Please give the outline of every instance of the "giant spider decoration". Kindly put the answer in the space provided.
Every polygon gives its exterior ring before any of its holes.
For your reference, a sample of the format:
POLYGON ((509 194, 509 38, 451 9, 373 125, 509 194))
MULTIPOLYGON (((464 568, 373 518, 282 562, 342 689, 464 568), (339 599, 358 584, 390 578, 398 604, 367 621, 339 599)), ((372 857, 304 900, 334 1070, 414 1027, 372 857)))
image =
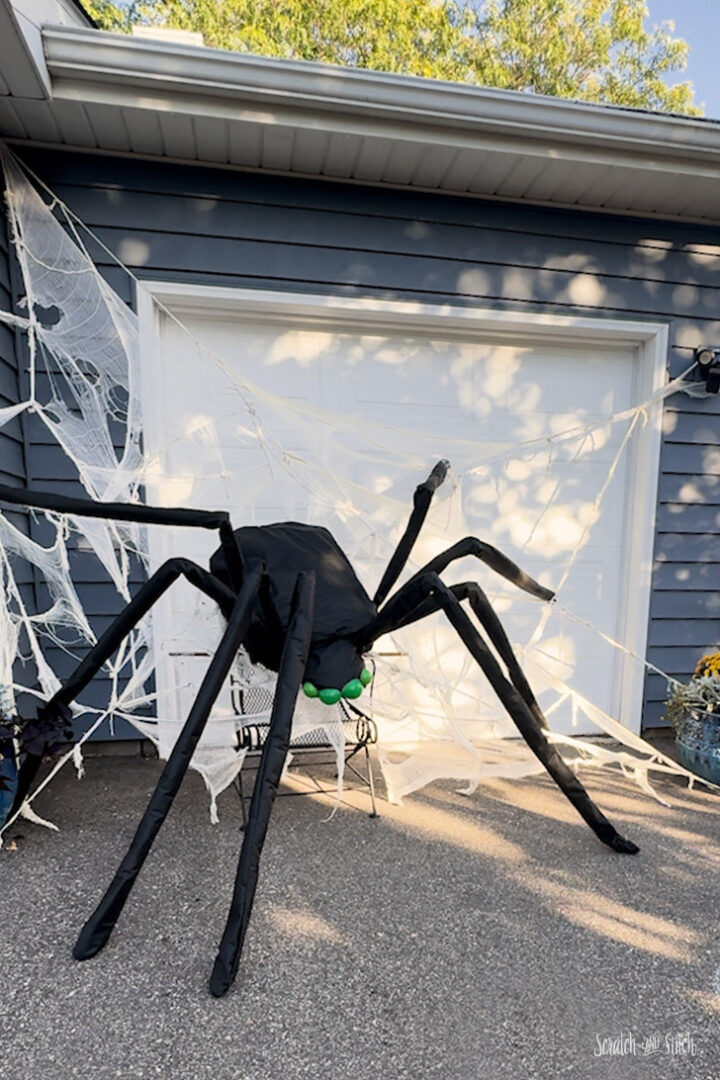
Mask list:
POLYGON ((261 850, 289 744, 293 713, 299 690, 328 704, 359 697, 371 677, 362 658, 380 636, 440 611, 447 616, 529 746, 573 805, 601 840, 619 853, 636 853, 638 848, 619 834, 590 798, 579 780, 546 737, 547 724, 497 615, 477 581, 447 586, 439 575, 454 561, 472 555, 525 592, 548 602, 554 596, 494 547, 474 537, 465 538, 437 555, 391 595, 426 516, 434 493, 445 478, 449 463, 441 460, 417 489, 408 523, 371 600, 339 545, 325 528, 291 522, 233 530, 228 514, 87 501, 0 486, 0 501, 59 512, 118 520, 219 529, 221 544, 210 560, 209 571, 182 557, 167 561, 150 577, 35 719, 27 722, 33 734, 20 770, 16 806, 22 802, 43 754, 39 743, 50 744, 70 719, 69 706, 160 596, 181 576, 216 602, 228 624, 128 851, 106 893, 80 933, 73 955, 80 961, 94 956, 106 943, 177 792, 213 706, 241 645, 253 659, 279 674, 267 739, 263 747, 240 856, 229 916, 211 976, 210 991, 216 997, 226 993, 236 974, 256 888, 261 850), (495 651, 491 650, 462 605, 466 599, 495 651))

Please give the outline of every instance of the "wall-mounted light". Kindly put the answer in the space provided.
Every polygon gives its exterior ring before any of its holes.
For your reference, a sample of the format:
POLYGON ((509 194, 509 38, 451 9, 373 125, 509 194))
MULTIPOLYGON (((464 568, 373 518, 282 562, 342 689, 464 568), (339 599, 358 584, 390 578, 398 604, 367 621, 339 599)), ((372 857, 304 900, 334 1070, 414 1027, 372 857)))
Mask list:
POLYGON ((717 394, 720 389, 720 349, 715 349, 704 347, 698 347, 694 353, 694 358, 698 366, 699 373, 706 383, 707 392, 711 394, 717 394))

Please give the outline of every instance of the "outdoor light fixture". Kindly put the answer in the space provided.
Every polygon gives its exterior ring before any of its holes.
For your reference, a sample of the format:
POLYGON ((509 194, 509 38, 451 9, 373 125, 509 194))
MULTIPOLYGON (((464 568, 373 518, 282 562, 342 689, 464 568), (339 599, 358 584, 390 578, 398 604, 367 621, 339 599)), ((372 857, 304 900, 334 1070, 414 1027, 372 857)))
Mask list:
POLYGON ((720 389, 720 349, 716 349, 704 347, 698 347, 694 353, 694 358, 698 366, 699 371, 706 384, 707 391, 711 394, 717 394, 720 389))

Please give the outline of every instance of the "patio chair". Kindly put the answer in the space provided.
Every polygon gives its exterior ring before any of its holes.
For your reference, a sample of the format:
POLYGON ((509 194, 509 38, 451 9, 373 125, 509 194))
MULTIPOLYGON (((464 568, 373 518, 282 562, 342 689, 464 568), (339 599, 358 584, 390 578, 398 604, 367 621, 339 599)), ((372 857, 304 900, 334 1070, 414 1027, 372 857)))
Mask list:
MULTIPOLYGON (((336 751, 336 747, 328 736, 328 730, 333 727, 342 732, 345 769, 350 771, 369 792, 371 807, 370 818, 378 818, 374 781, 369 751, 369 747, 377 742, 377 729, 373 719, 367 716, 350 703, 343 701, 336 706, 318 706, 329 723, 325 726, 312 726, 313 722, 301 713, 300 720, 290 741, 290 752, 313 756, 313 765, 325 765, 330 763, 314 756, 336 751), (365 757, 365 775, 351 762, 359 753, 365 757)), ((257 761, 269 731, 269 722, 273 699, 274 683, 272 679, 247 685, 232 675, 230 679, 230 696, 237 727, 236 739, 238 751, 247 750, 245 760, 234 782, 241 804, 243 829, 247 820, 246 803, 252 795, 244 792, 243 773, 250 758, 257 761)), ((334 794, 336 789, 322 787, 311 774, 307 791, 279 791, 277 797, 312 794, 334 794)), ((309 705, 299 696, 297 709, 301 710, 309 705)))

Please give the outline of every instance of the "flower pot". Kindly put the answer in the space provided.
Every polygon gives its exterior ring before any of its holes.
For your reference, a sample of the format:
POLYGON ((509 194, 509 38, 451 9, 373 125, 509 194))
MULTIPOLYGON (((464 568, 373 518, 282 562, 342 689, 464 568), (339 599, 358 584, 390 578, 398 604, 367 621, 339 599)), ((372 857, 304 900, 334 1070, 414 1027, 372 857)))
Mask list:
POLYGON ((685 767, 711 782, 720 785, 720 717, 689 709, 675 727, 675 737, 681 761, 685 767))

